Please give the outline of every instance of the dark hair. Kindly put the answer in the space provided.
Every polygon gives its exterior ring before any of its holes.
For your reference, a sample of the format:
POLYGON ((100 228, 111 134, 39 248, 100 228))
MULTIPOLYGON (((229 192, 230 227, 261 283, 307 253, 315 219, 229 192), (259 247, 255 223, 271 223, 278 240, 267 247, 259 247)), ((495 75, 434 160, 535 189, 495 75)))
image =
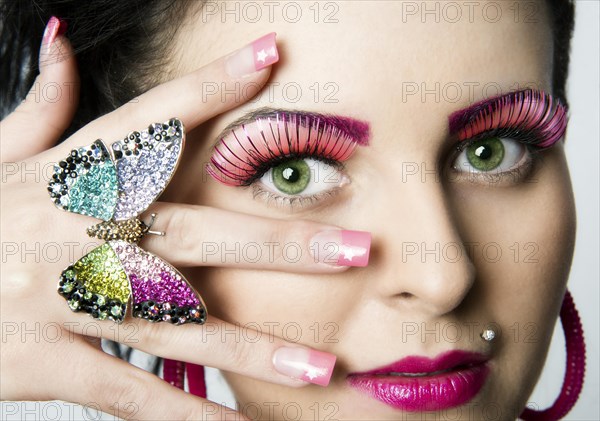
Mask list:
POLYGON ((38 52, 45 26, 51 16, 56 16, 68 22, 67 35, 77 57, 81 82, 81 92, 78 110, 69 133, 74 131, 97 117, 113 110, 155 85, 165 76, 164 70, 169 58, 170 46, 179 26, 171 22, 181 22, 187 15, 187 11, 203 3, 192 0, 51 0, 0 0, 0 76, 2 84, 0 113, 4 116, 24 98, 38 73, 38 52))
POLYGON ((554 55, 554 66, 552 76, 552 87, 554 95, 558 97, 566 105, 568 105, 566 94, 566 86, 568 75, 570 56, 571 40, 575 22, 575 8, 573 0, 547 0, 553 35, 554 55))
MULTIPOLYGON (((2 88, 0 92, 0 114, 3 118, 25 97, 38 72, 38 49, 46 23, 52 15, 65 19, 68 24, 67 34, 77 56, 81 83, 80 105, 66 137, 90 121, 117 108, 156 84, 165 77, 164 68, 170 57, 166 54, 179 27, 176 23, 181 22, 193 10, 201 10, 204 0, 0 0, 0 77, 2 88)), ((568 72, 570 45, 574 24, 574 0, 546 0, 552 25, 554 49, 553 90, 556 96, 566 104, 566 83, 568 72)), ((129 359, 131 349, 122 350, 117 343, 110 343, 109 348, 118 356, 129 359)), ((160 359, 151 371, 157 372, 160 359)))

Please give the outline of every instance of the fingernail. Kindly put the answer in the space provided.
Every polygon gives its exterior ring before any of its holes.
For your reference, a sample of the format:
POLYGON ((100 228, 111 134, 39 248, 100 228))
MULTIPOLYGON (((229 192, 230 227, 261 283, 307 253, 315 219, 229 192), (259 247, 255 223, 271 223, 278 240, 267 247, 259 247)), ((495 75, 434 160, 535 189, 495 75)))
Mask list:
POLYGON ((54 53, 53 48, 55 42, 58 36, 63 35, 67 29, 67 22, 52 15, 47 24, 44 33, 40 49, 39 60, 39 68, 41 72, 43 66, 54 63, 52 59, 54 53))
POLYGON ((49 20, 46 26, 43 36, 41 49, 44 54, 48 53, 51 46, 54 42, 58 36, 62 35, 66 32, 67 26, 66 22, 54 16, 52 16, 49 20))
POLYGON ((276 33, 273 32, 258 39, 239 50, 227 59, 226 64, 226 71, 232 77, 237 78, 249 75, 270 66, 278 61, 279 57, 276 42, 276 33))
POLYGON ((335 355, 324 352, 303 348, 281 347, 274 352, 273 357, 273 365, 278 372, 293 378, 322 386, 327 386, 331 378, 336 359, 335 355))
POLYGON ((310 249, 316 261, 336 266, 346 266, 363 267, 368 265, 371 240, 371 233, 364 231, 340 230, 328 230, 317 233, 311 240, 310 249))

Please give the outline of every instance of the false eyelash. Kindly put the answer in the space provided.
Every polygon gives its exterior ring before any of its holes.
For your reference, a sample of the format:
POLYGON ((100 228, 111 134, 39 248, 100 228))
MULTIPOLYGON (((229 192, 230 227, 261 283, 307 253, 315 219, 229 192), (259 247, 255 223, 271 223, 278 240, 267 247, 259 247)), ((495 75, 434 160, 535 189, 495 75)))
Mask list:
POLYGON ((567 124, 567 108, 559 101, 554 99, 549 95, 541 91, 523 90, 501 97, 490 103, 485 103, 478 109, 465 121, 461 121, 460 117, 451 122, 451 126, 460 128, 456 130, 459 141, 468 141, 485 137, 506 137, 516 139, 523 143, 543 149, 553 146, 564 134, 567 124))
POLYGON ((278 112, 271 116, 258 117, 255 122, 232 130, 229 134, 221 139, 216 146, 206 170, 214 178, 224 184, 238 186, 248 186, 274 166, 290 159, 314 158, 340 169, 344 168, 340 161, 347 160, 353 153, 359 142, 338 126, 343 119, 338 118, 334 125, 331 121, 334 117, 325 118, 308 113, 278 112))

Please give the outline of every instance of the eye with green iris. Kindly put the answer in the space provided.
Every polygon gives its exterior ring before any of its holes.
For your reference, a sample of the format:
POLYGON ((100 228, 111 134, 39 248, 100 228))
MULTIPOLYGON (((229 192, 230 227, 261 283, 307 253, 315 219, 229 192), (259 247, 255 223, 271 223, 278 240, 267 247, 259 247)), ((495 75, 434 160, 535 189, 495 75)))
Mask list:
POLYGON ((466 148, 466 155, 469 162, 477 171, 490 171, 496 169, 503 161, 505 153, 505 148, 500 138, 491 138, 478 141, 466 148))
POLYGON ((329 193, 349 182, 341 167, 318 159, 308 158, 291 158, 274 165, 261 177, 257 186, 260 192, 266 192, 269 198, 304 199, 318 199, 324 194, 329 193))
POLYGON ((511 171, 524 165, 531 156, 526 145, 514 139, 498 137, 490 137, 475 141, 463 148, 455 160, 453 166, 454 169, 461 172, 474 173, 488 173, 500 175, 511 171))
POLYGON ((295 195, 303 192, 311 181, 311 170, 308 164, 302 159, 295 159, 286 161, 272 168, 272 180, 275 187, 282 192, 291 195, 295 195))

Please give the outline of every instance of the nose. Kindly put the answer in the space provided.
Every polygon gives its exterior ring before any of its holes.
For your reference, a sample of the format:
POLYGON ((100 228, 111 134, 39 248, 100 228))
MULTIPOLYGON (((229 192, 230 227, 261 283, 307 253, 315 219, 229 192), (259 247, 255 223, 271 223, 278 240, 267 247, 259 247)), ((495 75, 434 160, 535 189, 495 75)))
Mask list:
POLYGON ((389 183, 380 183, 374 203, 382 203, 371 220, 374 225, 374 240, 378 246, 372 268, 375 272, 372 285, 376 285, 376 293, 391 306, 404 306, 423 315, 440 316, 450 312, 459 306, 473 286, 475 275, 475 268, 463 242, 442 182, 430 171, 423 169, 428 177, 422 177, 422 173, 410 178, 403 174, 389 174, 384 180, 394 180, 389 183))

